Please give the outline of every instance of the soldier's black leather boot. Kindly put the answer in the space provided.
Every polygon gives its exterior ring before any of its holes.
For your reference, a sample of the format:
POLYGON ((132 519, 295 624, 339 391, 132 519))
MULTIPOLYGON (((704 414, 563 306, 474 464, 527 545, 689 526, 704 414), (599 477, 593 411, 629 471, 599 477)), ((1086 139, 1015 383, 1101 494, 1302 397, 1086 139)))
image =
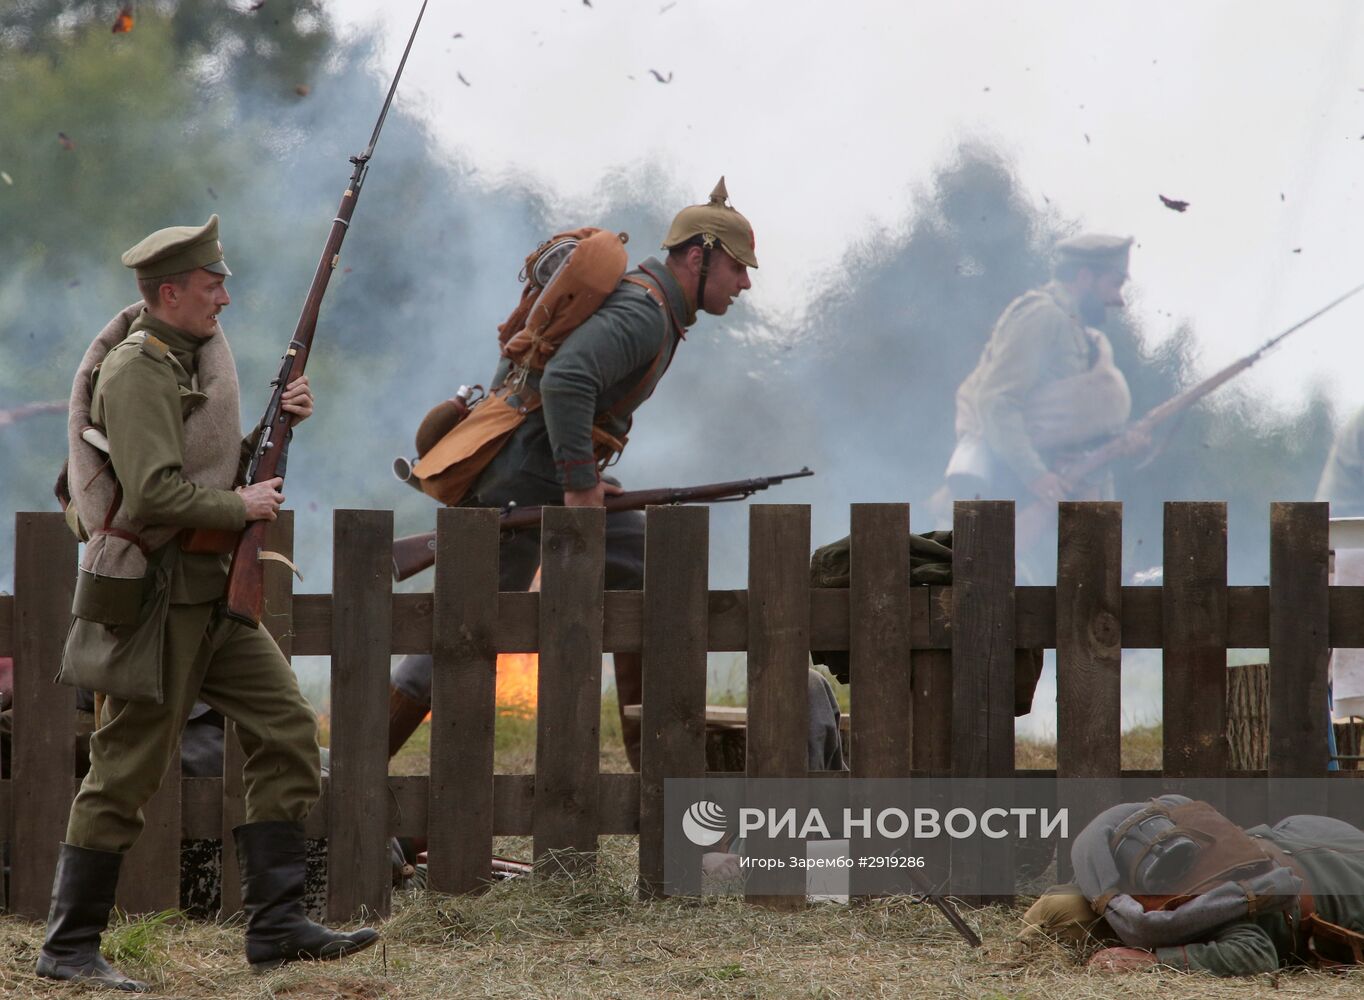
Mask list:
POLYGON ((123 991, 147 992, 148 984, 127 977, 107 962, 100 953, 100 938, 107 925, 114 900, 123 854, 83 848, 63 843, 60 848, 47 927, 47 935, 36 965, 36 974, 44 978, 85 982, 123 991))
POLYGON ((333 960, 368 947, 378 941, 379 933, 368 927, 347 933, 333 931, 308 919, 304 905, 306 848, 301 824, 274 821, 247 824, 234 828, 242 885, 242 901, 247 920, 245 938, 246 956, 253 969, 260 973, 297 960, 333 960))

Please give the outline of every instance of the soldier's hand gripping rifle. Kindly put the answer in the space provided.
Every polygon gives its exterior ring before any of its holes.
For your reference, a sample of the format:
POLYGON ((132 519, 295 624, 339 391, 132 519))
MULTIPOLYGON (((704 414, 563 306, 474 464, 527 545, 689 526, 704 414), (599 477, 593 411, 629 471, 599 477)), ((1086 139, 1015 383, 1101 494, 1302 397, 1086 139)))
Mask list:
MULTIPOLYGON (((246 484, 252 484, 284 476, 293 423, 291 415, 282 409, 281 402, 286 386, 303 374, 314 336, 319 310, 333 270, 338 266, 340 250, 368 170, 368 167, 426 7, 424 1, 365 151, 349 159, 354 167, 331 228, 294 332, 286 350, 277 378, 272 383, 273 391, 260 424, 261 433, 247 469, 246 484)), ((234 620, 258 626, 263 604, 263 577, 262 550, 268 522, 260 520, 248 523, 235 548, 227 587, 226 614, 234 620)))
MULTIPOLYGON (((1077 458, 1060 466, 1055 472, 1072 487, 1121 456, 1140 451, 1148 445, 1155 429, 1186 411, 1196 403, 1256 363, 1267 353, 1291 335, 1363 290, 1362 284, 1353 288, 1275 336, 1251 353, 1233 362, 1212 375, 1153 408, 1109 441, 1082 454, 1077 458)), ((1036 538, 1050 506, 1036 499, 1019 514, 1019 534, 1023 539, 1036 538)))
MULTIPOLYGON (((648 506, 690 503, 728 502, 742 500, 785 480, 810 476, 814 474, 808 467, 794 473, 688 487, 665 488, 631 491, 604 497, 604 505, 607 512, 643 509, 648 506)), ((436 558, 436 532, 430 532, 396 539, 393 544, 393 573, 395 580, 404 580, 433 565, 436 558)), ((503 531, 539 525, 544 507, 513 507, 503 511, 500 524, 503 531)))

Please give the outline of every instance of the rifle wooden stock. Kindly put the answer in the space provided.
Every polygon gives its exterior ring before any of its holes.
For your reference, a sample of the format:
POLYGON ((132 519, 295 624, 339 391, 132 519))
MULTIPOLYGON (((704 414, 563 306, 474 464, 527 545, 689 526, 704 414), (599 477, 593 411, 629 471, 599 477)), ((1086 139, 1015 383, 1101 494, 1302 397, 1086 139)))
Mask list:
MULTIPOLYGON (((282 408, 282 397, 289 384, 303 374, 317 325, 319 311, 333 271, 339 264, 341 248, 368 171, 369 164, 426 7, 424 1, 365 151, 350 158, 353 167, 297 323, 286 350, 262 420, 260 436, 247 469, 246 484, 251 485, 284 476, 293 422, 292 416, 282 408)), ((244 624, 259 625, 263 607, 264 582, 261 558, 266 521, 251 522, 240 536, 233 555, 224 610, 227 616, 244 624)))
MULTIPOLYGON (((811 470, 805 468, 795 473, 689 487, 651 489, 625 492, 605 497, 604 506, 608 513, 630 510, 639 510, 649 506, 702 502, 725 502, 743 499, 782 481, 814 475, 811 470)), ((393 544, 393 574, 395 580, 402 581, 433 565, 436 557, 436 532, 430 532, 397 538, 393 544)), ((501 529, 507 531, 539 525, 544 507, 534 506, 503 511, 500 523, 501 529)))
POLYGON ((263 608, 264 592, 263 565, 260 558, 268 522, 261 520, 251 522, 241 534, 234 552, 225 601, 225 612, 235 620, 258 625, 263 608))

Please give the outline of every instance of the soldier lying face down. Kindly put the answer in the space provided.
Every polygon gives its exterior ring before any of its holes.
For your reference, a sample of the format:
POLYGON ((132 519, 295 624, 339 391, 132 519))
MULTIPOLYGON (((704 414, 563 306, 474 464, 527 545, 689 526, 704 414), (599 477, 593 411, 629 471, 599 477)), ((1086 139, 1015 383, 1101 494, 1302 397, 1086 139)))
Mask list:
POLYGON ((1207 804, 1167 794, 1149 802, 1117 805, 1094 819, 1075 840, 1071 853, 1077 884, 1059 887, 1041 898, 1025 913, 1022 940, 1050 937, 1063 943, 1114 942, 1091 957, 1089 967, 1106 971, 1126 971, 1159 966, 1223 976, 1253 975, 1295 964, 1324 968, 1364 962, 1364 832, 1342 821, 1324 816, 1293 815, 1270 827, 1262 825, 1243 830, 1207 804))

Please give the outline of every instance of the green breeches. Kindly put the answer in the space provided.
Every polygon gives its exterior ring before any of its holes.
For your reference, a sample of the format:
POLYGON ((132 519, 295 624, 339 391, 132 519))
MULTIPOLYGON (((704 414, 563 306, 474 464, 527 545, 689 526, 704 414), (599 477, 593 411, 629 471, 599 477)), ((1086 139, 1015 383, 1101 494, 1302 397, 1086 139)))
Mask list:
POLYGON ((165 632, 163 704, 107 699, 90 742, 90 768, 70 811, 66 842, 79 847, 120 853, 130 849, 143 827, 142 807, 155 792, 179 748, 180 734, 195 700, 201 700, 235 722, 245 755, 244 778, 246 822, 280 821, 303 822, 321 792, 316 716, 300 691, 293 670, 268 633, 213 615, 213 604, 171 606, 165 632))

